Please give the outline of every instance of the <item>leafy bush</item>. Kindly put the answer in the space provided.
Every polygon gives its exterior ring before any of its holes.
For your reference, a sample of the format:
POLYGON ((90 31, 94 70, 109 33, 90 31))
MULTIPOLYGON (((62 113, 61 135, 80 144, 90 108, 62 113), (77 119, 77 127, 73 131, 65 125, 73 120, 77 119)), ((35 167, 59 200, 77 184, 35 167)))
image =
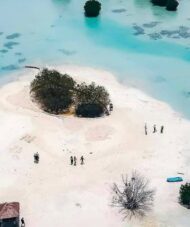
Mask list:
POLYGON ((112 201, 112 205, 120 208, 120 213, 122 213, 124 217, 124 219, 128 218, 132 218, 134 216, 142 216, 146 215, 147 212, 150 211, 153 204, 154 194, 155 194, 154 190, 148 189, 148 181, 142 176, 136 172, 132 172, 132 176, 129 180, 127 176, 124 178, 122 175, 122 187, 121 185, 120 189, 116 183, 113 184, 113 193, 114 193, 112 201))
POLYGON ((31 85, 31 92, 36 101, 38 101, 44 111, 57 114, 67 111, 70 106, 73 102, 73 91, 75 86, 75 82, 69 75, 65 74, 63 75, 58 72, 54 70, 43 69, 35 78, 32 82, 31 85))
POLYGON ((106 91, 104 87, 100 86, 96 86, 95 83, 91 83, 90 85, 85 85, 87 84, 83 83, 79 85, 78 85, 76 89, 75 103, 77 112, 75 113, 78 115, 82 115, 80 116, 85 117, 89 115, 92 115, 92 117, 98 117, 102 115, 103 113, 107 111, 107 106, 109 105, 110 101, 108 92, 106 91), (94 111, 94 114, 92 114, 92 111, 94 111))
POLYGON ((107 107, 110 102, 109 95, 105 88, 101 86, 96 86, 94 82, 89 85, 84 84, 86 83, 78 84, 76 87, 76 83, 69 75, 65 74, 64 75, 54 70, 43 69, 34 79, 31 84, 30 91, 34 99, 40 104, 42 109, 47 112, 55 114, 63 113, 71 109, 71 105, 77 116, 84 117, 100 117, 105 113, 109 113, 107 107))
POLYGON ((190 183, 186 183, 185 185, 181 185, 179 193, 180 195, 179 199, 181 204, 183 205, 187 205, 190 209, 190 183))
POLYGON ((88 0, 85 4, 84 8, 85 12, 85 16, 88 17, 97 17, 99 15, 101 8, 101 3, 96 0, 88 0))
POLYGON ((151 0, 151 2, 155 5, 162 6, 166 6, 167 5, 167 1, 169 0, 151 0))
POLYGON ((174 0, 168 0, 167 2, 166 9, 169 11, 176 11, 179 4, 178 1, 174 0))
POLYGON ((169 11, 176 11, 179 4, 177 0, 151 0, 151 2, 155 5, 162 6, 166 6, 166 9, 169 11))
POLYGON ((87 118, 101 117, 103 115, 104 111, 104 110, 101 105, 95 104, 80 104, 79 106, 78 104, 76 111, 76 115, 80 117, 89 117, 87 118))

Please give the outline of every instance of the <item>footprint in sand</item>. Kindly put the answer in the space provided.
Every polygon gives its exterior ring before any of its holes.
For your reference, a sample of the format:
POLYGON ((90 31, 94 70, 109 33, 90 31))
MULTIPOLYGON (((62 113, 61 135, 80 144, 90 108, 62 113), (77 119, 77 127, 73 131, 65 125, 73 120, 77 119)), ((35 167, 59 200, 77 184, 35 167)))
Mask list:
POLYGON ((32 136, 27 134, 25 135, 19 139, 23 141, 24 141, 28 143, 31 143, 35 138, 35 136, 32 136))

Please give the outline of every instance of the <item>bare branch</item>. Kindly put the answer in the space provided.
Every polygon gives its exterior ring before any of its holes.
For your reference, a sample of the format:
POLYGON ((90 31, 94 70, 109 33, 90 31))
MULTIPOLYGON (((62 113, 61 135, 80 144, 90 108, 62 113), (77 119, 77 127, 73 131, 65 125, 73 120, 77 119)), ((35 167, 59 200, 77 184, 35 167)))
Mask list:
POLYGON ((131 178, 129 179, 127 175, 125 176, 122 175, 122 186, 120 187, 115 183, 113 184, 112 191, 113 191, 112 206, 116 207, 120 207, 119 212, 120 213, 124 216, 124 219, 128 218, 130 219, 135 216, 136 217, 141 217, 145 216, 147 212, 151 210, 153 203, 155 191, 148 188, 149 181, 145 179, 145 178, 135 171, 132 174, 131 178))

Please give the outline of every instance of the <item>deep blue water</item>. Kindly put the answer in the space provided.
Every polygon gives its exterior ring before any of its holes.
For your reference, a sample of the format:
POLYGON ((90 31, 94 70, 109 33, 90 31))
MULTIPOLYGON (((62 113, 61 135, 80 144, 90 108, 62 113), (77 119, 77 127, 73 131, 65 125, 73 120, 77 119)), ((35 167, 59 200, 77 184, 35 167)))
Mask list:
POLYGON ((180 6, 177 12, 168 12, 162 8, 152 6, 148 0, 132 0, 128 1, 114 0, 106 0, 102 1, 102 9, 101 16, 96 19, 85 19, 83 13, 84 0, 43 0, 39 1, 35 0, 31 1, 27 0, 0 0, 0 74, 1 78, 8 78, 9 74, 23 68, 24 65, 29 64, 40 66, 48 64, 75 64, 102 68, 113 72, 119 80, 125 83, 141 89, 154 97, 167 102, 176 110, 190 118, 190 18, 189 12, 190 6, 190 1, 186 0, 180 1, 180 6))

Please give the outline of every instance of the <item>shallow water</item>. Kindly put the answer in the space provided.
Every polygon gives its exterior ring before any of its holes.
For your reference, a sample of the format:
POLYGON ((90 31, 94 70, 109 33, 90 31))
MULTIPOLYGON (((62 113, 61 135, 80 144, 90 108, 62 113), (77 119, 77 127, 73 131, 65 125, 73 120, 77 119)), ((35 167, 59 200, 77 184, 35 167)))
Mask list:
POLYGON ((190 1, 186 0, 180 1, 180 6, 177 12, 168 12, 163 8, 152 6, 148 0, 132 0, 128 1, 116 0, 110 0, 104 1, 101 16, 97 19, 86 19, 83 15, 83 6, 85 1, 79 0, 43 0, 39 1, 35 0, 31 1, 21 0, 0 0, 0 73, 1 77, 8 77, 10 72, 13 72, 28 64, 39 66, 49 64, 75 64, 96 67, 106 69, 115 73, 118 79, 125 83, 141 89, 154 97, 167 102, 176 110, 182 113, 187 117, 190 118, 190 46, 190 17, 189 13, 190 5, 190 1))

